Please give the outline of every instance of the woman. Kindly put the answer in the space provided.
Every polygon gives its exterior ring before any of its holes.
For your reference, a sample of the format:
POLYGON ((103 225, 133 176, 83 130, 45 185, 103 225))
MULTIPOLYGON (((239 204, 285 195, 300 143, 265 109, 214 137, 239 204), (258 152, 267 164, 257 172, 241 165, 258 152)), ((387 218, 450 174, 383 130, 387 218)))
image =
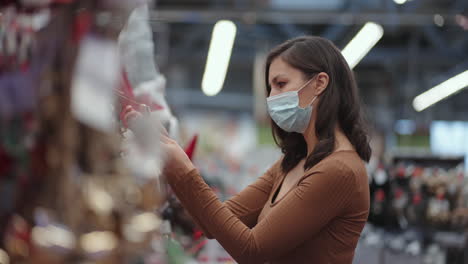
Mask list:
POLYGON ((339 50, 328 40, 318 37, 300 37, 286 42, 272 50, 267 59, 265 77, 268 95, 267 103, 272 122, 274 139, 285 155, 254 183, 223 204, 202 179, 194 166, 176 142, 165 136, 161 139, 169 155, 164 173, 178 198, 208 237, 213 237, 240 263, 331 263, 335 264, 352 263, 355 248, 367 218, 369 209, 369 196, 368 181, 364 162, 369 160, 371 152, 363 125, 357 87, 353 74, 339 50))

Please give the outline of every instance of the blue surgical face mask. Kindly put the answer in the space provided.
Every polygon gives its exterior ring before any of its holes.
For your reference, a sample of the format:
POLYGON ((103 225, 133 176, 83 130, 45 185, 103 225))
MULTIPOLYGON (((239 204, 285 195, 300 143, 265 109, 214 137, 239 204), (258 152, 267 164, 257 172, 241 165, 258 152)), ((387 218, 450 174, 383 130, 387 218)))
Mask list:
POLYGON ((314 78, 313 78, 308 81, 296 91, 292 91, 284 92, 275 96, 271 96, 267 98, 267 103, 268 111, 273 121, 282 129, 287 132, 291 132, 304 133, 309 124, 313 109, 312 104, 318 96, 315 96, 309 104, 304 108, 299 107, 299 92, 307 86, 314 78))

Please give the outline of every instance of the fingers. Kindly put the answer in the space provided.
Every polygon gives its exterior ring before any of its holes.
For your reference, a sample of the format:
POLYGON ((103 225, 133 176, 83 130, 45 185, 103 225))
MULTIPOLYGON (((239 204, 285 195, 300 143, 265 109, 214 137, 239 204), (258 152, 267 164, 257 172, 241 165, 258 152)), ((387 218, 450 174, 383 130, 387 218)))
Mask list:
POLYGON ((158 122, 158 127, 160 130, 162 135, 166 135, 164 136, 169 137, 169 134, 165 127, 163 126, 161 122, 158 122))
POLYGON ((142 116, 140 112, 136 111, 131 105, 129 105, 124 108, 123 113, 122 113, 124 118, 123 118, 126 123, 127 123, 132 119, 137 117, 142 116))
POLYGON ((131 111, 133 112, 126 113, 124 117, 127 122, 128 122, 132 119, 140 116, 141 115, 137 112, 135 111, 131 111))
POLYGON ((135 109, 130 105, 128 105, 124 108, 124 112, 125 114, 132 111, 133 110, 135 109))
POLYGON ((140 109, 138 109, 140 112, 148 114, 151 113, 151 109, 148 105, 144 104, 141 104, 137 107, 140 109))
POLYGON ((162 142, 166 144, 168 144, 172 142, 172 139, 167 136, 168 135, 161 134, 160 138, 161 142, 162 142))

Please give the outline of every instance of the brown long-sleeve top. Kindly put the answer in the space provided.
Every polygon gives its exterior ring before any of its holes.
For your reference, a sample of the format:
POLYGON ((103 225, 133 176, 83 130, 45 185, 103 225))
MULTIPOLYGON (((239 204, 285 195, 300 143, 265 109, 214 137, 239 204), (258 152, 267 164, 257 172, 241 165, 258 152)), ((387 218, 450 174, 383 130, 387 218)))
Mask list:
POLYGON ((272 197, 280 186, 284 177, 280 167, 280 161, 276 162, 269 170, 254 183, 226 202, 222 203, 201 177, 195 168, 188 173, 176 173, 167 179, 182 204, 208 236, 216 238, 219 242, 238 263, 289 263, 339 264, 352 263, 355 248, 368 216, 369 206, 369 190, 366 170, 363 162, 355 151, 339 151, 332 154, 307 171, 294 187, 281 198, 272 203, 272 197))

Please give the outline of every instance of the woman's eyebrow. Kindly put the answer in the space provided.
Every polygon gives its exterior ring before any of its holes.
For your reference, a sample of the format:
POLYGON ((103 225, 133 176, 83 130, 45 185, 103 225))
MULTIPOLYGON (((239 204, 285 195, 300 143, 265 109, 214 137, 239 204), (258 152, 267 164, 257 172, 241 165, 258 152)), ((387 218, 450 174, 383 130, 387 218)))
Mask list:
POLYGON ((277 82, 277 80, 279 77, 283 77, 285 75, 283 74, 279 74, 277 75, 271 80, 270 85, 271 87, 271 84, 277 82))

